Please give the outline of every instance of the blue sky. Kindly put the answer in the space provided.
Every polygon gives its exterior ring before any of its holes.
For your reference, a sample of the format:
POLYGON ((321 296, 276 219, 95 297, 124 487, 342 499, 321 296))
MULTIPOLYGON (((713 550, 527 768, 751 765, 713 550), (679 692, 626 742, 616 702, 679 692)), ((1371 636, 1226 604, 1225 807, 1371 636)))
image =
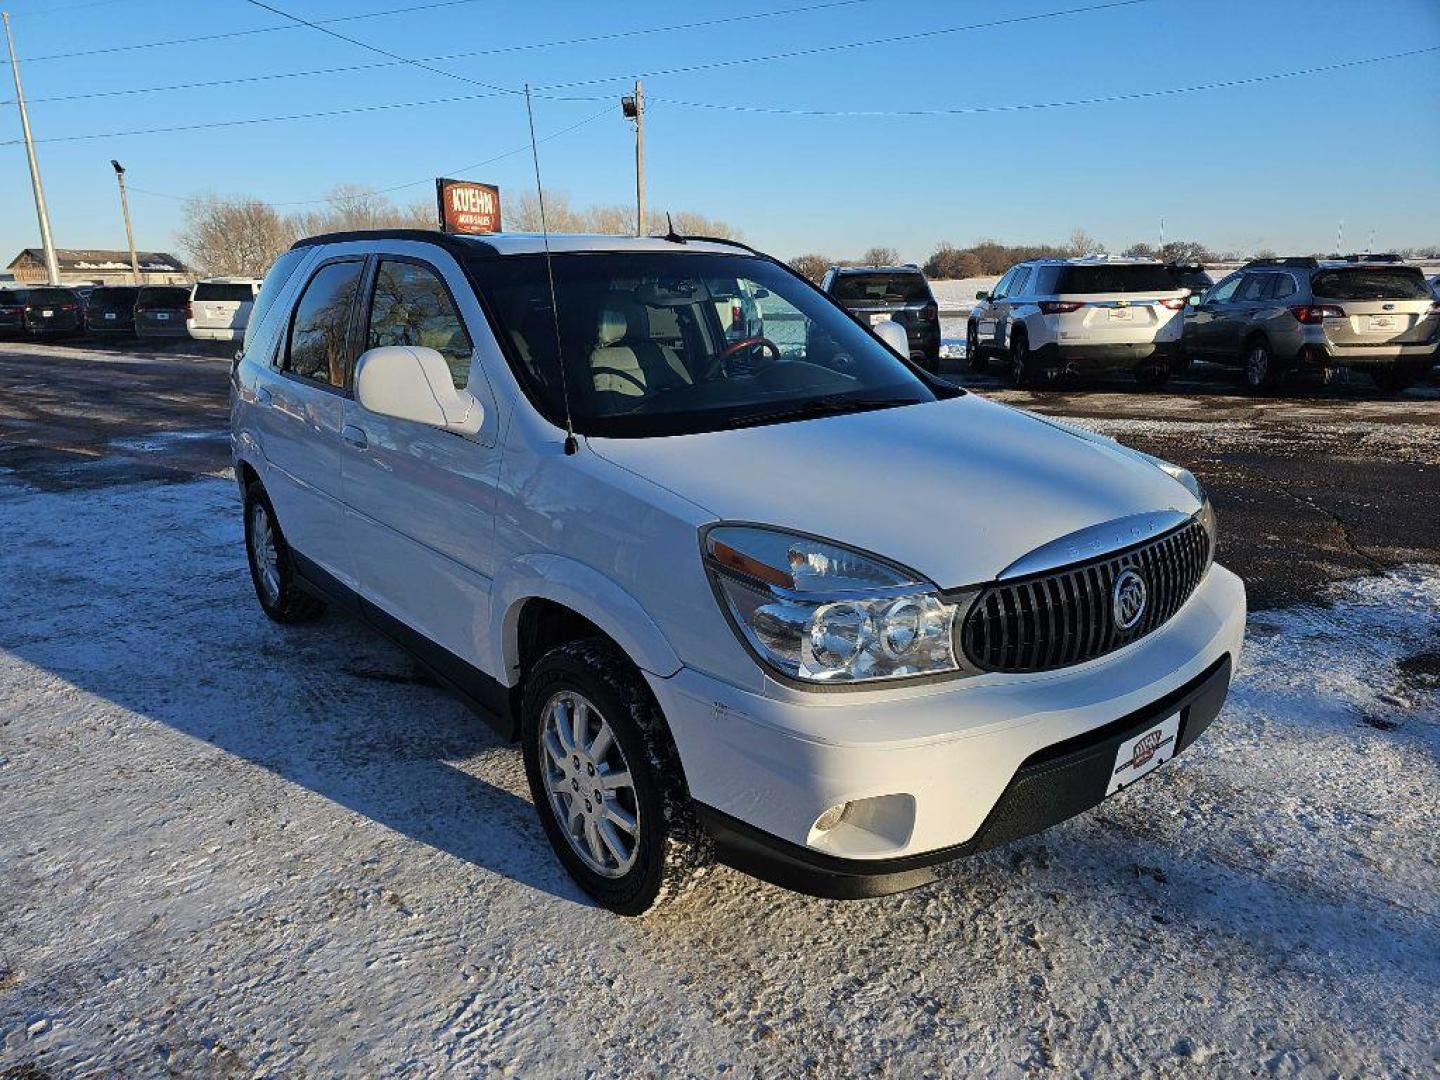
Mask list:
MULTIPOLYGON (((435 63, 466 77, 507 87, 588 84, 538 91, 536 127, 543 136, 603 111, 603 117, 541 147, 546 183, 581 204, 633 198, 633 141, 617 105, 633 73, 709 64, 728 66, 646 77, 651 207, 697 209, 735 224, 750 242, 785 257, 811 250, 844 257, 881 244, 920 260, 941 240, 1059 241, 1081 226, 1114 248, 1158 234, 1199 239, 1217 248, 1329 249, 1343 218, 1346 247, 1440 244, 1440 52, 1301 78, 1138 101, 1025 111, 903 118, 787 116, 686 108, 679 101, 841 111, 935 109, 1034 103, 1166 89, 1301 69, 1440 44, 1440 0, 1150 0, 1099 11, 758 63, 731 61, 1085 6, 1098 0, 1020 0, 1004 5, 956 0, 858 0, 821 10, 605 42, 512 51, 435 63)), ((506 96, 272 124, 38 144, 54 230, 59 246, 124 246, 110 158, 122 159, 134 189, 131 200, 140 247, 173 248, 182 197, 205 191, 252 195, 280 203, 319 198, 340 181, 382 188, 419 180, 392 197, 404 202, 433 197, 433 176, 461 174, 516 192, 534 183, 528 155, 518 154, 474 170, 460 168, 525 144, 524 102, 506 96)), ((322 76, 64 102, 44 98, 385 62, 380 57, 302 26, 219 41, 56 59, 55 54, 285 24, 242 0, 0 0, 10 10, 37 139, 371 106, 486 93, 482 88, 402 65, 322 76)), ((746 0, 684 8, 657 0, 466 1, 422 11, 335 24, 333 29, 414 59, 813 5, 825 0, 746 0)), ((0 145, 0 262, 39 239, 22 148, 0 145)), ((426 0, 273 0, 274 5, 312 20, 417 5, 426 0)), ((0 104, 0 141, 19 138, 16 108, 0 104)), ((7 66, 0 99, 11 98, 7 66)))

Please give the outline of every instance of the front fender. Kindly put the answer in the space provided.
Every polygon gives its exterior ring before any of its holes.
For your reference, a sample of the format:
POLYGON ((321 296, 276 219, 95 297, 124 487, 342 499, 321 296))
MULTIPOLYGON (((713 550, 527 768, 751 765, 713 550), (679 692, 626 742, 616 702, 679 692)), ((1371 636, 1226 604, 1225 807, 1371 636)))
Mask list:
POLYGON ((551 554, 536 554, 516 558, 501 568, 494 581, 491 630, 491 641, 500 643, 506 682, 513 686, 519 677, 518 621, 523 604, 530 599, 546 599, 564 606, 583 616, 612 638, 635 664, 648 673, 664 678, 679 672, 682 663, 664 634, 636 600, 613 581, 587 565, 567 557, 551 554))

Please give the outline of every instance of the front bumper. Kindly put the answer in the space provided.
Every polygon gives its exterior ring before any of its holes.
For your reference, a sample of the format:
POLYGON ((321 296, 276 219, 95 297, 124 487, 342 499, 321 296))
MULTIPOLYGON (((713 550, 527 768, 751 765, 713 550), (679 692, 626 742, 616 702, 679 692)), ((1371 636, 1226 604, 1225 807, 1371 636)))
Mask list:
POLYGON ((1180 612, 1156 632, 1114 653, 1070 669, 1031 675, 990 675, 926 685, 823 693, 772 688, 766 696, 742 691, 691 670, 649 680, 677 741, 690 789, 724 859, 767 880, 819 895, 850 897, 881 895, 927 882, 933 865, 1046 827, 1098 803, 1106 785, 1094 786, 1099 763, 1113 763, 1116 746, 1152 718, 1182 713, 1179 748, 1190 745, 1218 711, 1242 645, 1245 615, 1244 587, 1232 573, 1215 565, 1180 612), (884 811, 862 825, 816 829, 817 819, 833 806, 866 801, 884 811))
POLYGON ((229 328, 209 328, 192 326, 188 330, 188 335, 194 340, 221 341, 229 342, 241 340, 245 331, 239 329, 229 328))

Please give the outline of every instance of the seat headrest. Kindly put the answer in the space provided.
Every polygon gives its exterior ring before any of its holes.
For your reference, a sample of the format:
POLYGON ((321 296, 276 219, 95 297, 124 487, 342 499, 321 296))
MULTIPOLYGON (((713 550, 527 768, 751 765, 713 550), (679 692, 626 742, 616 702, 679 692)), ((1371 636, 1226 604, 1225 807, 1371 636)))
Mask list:
POLYGON ((645 338, 649 333, 647 312, 635 301, 633 293, 617 291, 607 295, 601 314, 597 331, 597 347, 608 347, 628 338, 645 338))
POLYGON ((601 314, 597 334, 597 345, 602 348, 611 346, 624 339, 629 327, 629 323, 624 311, 618 309, 618 305, 607 302, 601 314))

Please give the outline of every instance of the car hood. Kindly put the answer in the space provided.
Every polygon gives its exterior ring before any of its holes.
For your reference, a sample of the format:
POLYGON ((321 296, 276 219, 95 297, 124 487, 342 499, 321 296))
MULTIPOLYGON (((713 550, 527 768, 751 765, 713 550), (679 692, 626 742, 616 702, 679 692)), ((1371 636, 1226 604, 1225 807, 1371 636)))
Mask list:
POLYGON ((991 580, 1020 557, 1052 541, 1090 527, 1141 513, 1173 510, 1189 516, 1201 506, 1186 488, 1147 460, 1113 442, 970 394, 940 402, 735 430, 652 439, 589 439, 590 446, 602 457, 676 493, 721 520, 764 524, 823 537, 897 561, 946 589, 991 580))

